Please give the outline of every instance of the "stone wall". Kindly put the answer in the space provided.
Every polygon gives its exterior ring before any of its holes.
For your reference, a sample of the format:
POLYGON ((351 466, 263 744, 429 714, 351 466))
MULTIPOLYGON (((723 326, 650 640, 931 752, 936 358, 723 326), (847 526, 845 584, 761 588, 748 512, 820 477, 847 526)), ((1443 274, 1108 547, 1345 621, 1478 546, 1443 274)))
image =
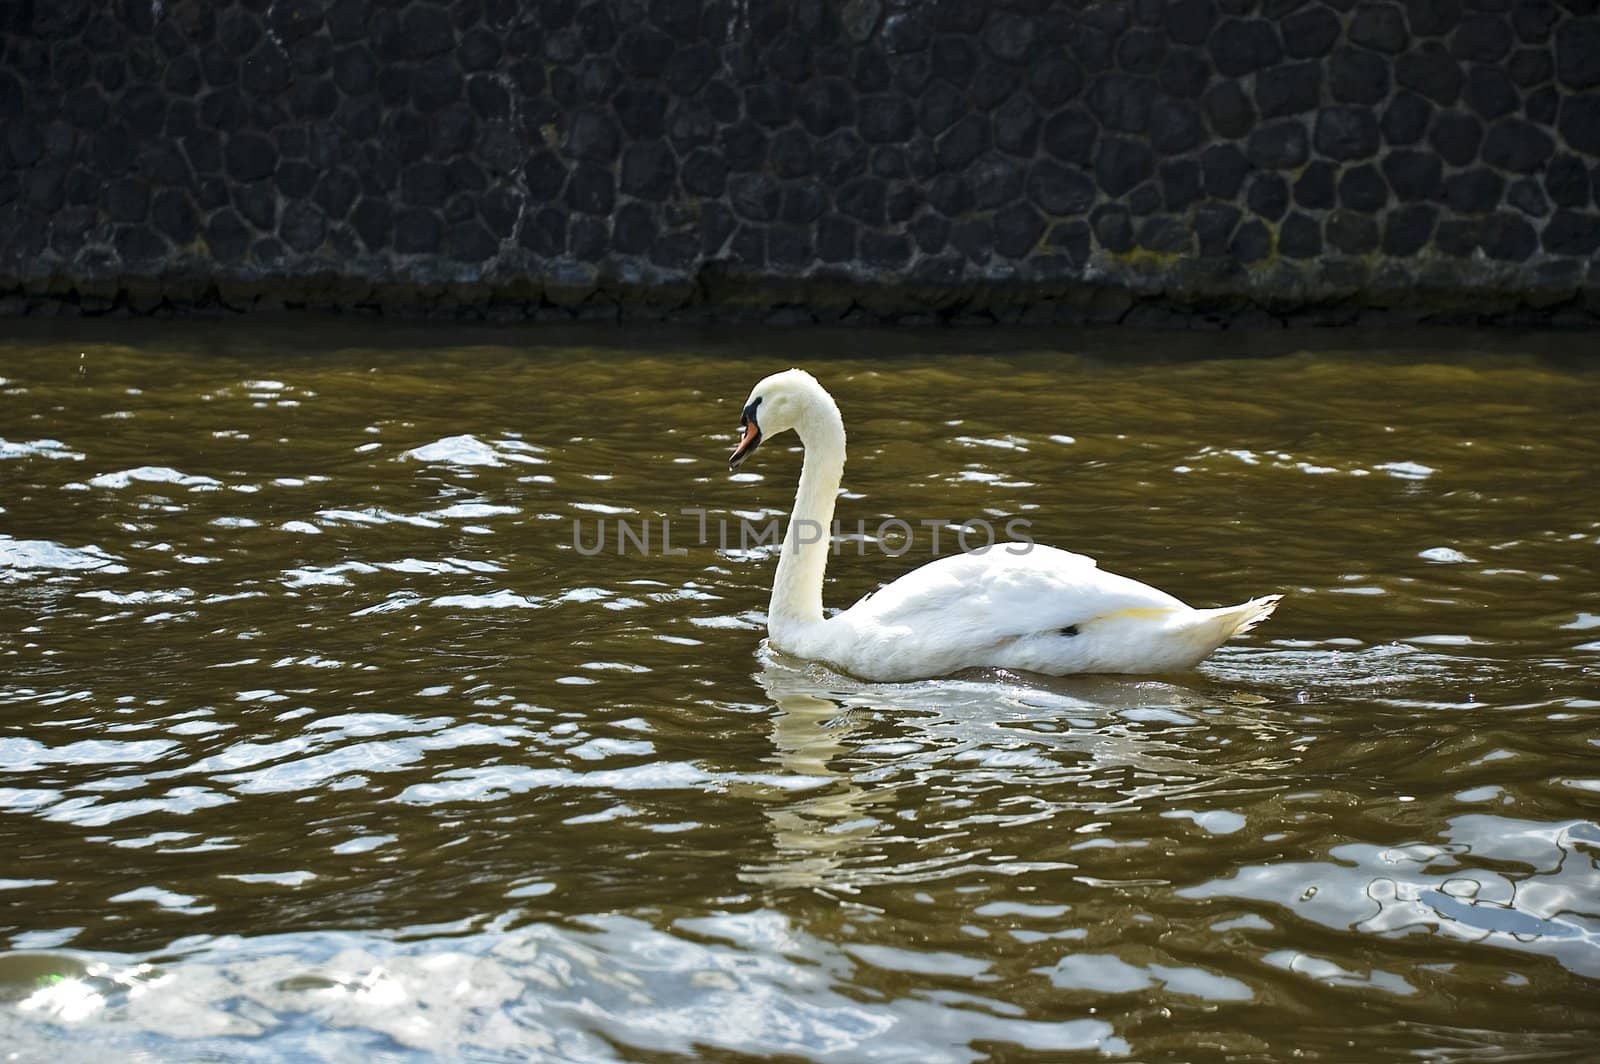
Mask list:
POLYGON ((1337 322, 1384 309, 1398 318, 1600 322, 1600 23, 1595 0, 1262 0, 1136 0, 1102 3, 953 0, 218 0, 3 0, 0 4, 0 313, 83 313, 295 306, 518 318, 623 317, 875 320, 1127 321, 1187 325, 1292 319, 1337 322))

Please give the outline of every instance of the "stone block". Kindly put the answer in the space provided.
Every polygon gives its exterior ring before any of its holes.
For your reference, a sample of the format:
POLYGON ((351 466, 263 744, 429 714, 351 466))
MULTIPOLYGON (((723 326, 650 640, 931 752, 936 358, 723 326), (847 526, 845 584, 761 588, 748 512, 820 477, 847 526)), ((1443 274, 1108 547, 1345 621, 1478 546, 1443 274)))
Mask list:
POLYGON ((1097 198, 1098 191, 1093 181, 1081 171, 1056 164, 1042 159, 1032 166, 1027 183, 1029 198, 1046 213, 1055 216, 1068 216, 1085 213, 1097 198))
POLYGON ((1320 222, 1307 215, 1299 212, 1291 212, 1279 227, 1278 250, 1280 254, 1292 259, 1307 260, 1315 259, 1323 253, 1323 245, 1320 222))
POLYGON ((1213 132, 1221 138, 1236 139, 1246 136, 1256 125, 1257 117, 1254 104, 1235 80, 1223 80, 1211 86, 1202 97, 1202 107, 1213 132))
POLYGON ((1314 61, 1276 66, 1259 74, 1256 79, 1255 98, 1262 118, 1267 119, 1314 111, 1320 102, 1322 87, 1322 66, 1314 61))
POLYGON ((313 203, 305 200, 293 200, 286 205, 279 222, 278 234, 284 245, 293 251, 302 254, 311 254, 321 245, 326 234, 326 220, 320 209, 313 203))
POLYGON ((1566 97, 1561 103, 1558 124, 1559 132, 1569 148, 1592 156, 1600 156, 1600 92, 1588 92, 1566 97))
POLYGON ((1091 111, 1104 129, 1115 132, 1142 133, 1147 127, 1153 85, 1146 79, 1118 73, 1107 73, 1094 78, 1088 90, 1087 99, 1091 111))
POLYGON ((1438 213, 1438 208, 1427 204, 1410 204, 1387 213, 1384 222, 1381 247, 1385 255, 1402 258, 1414 255, 1426 247, 1432 236, 1438 213))
POLYGON ((1094 173, 1099 188, 1111 197, 1121 196, 1149 178, 1154 172, 1154 155, 1148 144, 1141 140, 1114 136, 1102 138, 1096 152, 1094 173))
POLYGON ((1395 75, 1397 82, 1442 106, 1452 106, 1459 97, 1464 79, 1460 63, 1438 43, 1428 42, 1400 57, 1396 62, 1395 75))
POLYGON ((1496 123, 1489 129, 1483 144, 1482 153, 1483 161, 1497 168, 1518 173, 1531 173, 1541 169, 1554 152, 1554 141, 1548 132, 1526 121, 1510 118, 1496 123))
POLYGON ((1045 123, 1042 136, 1043 146, 1050 155, 1063 162, 1080 165, 1088 164, 1094 157, 1094 150, 1099 134, 1098 126, 1086 112, 1072 107, 1050 117, 1045 123))
POLYGON ((1393 55, 1401 52, 1408 44, 1409 36, 1404 15, 1398 5, 1390 3, 1363 3, 1358 5, 1351 20, 1349 32, 1350 40, 1354 43, 1381 53, 1393 55))
POLYGON ((1281 59, 1283 51, 1274 23, 1264 19, 1230 19, 1220 22, 1208 38, 1207 46, 1216 70, 1226 77, 1241 77, 1270 67, 1281 59))
POLYGON ((1347 169, 1340 177, 1337 192, 1339 205, 1348 209, 1370 213, 1376 213, 1388 203, 1389 190, 1383 176, 1377 167, 1369 163, 1347 169))
POLYGON ((1201 158, 1202 171, 1207 195, 1214 199, 1229 200, 1236 196, 1250 167, 1247 157, 1233 144, 1221 144, 1206 149, 1201 158))
POLYGON ((1438 116, 1428 141, 1443 160, 1453 166, 1467 166, 1476 159, 1484 134, 1482 123, 1473 116, 1457 112, 1449 112, 1438 116))
POLYGON ((1394 195, 1401 201, 1422 201, 1431 199, 1437 195, 1442 183, 1443 165, 1441 158, 1434 152, 1403 150, 1390 152, 1382 161, 1381 168, 1394 195))
MULTIPOLYGON (((1246 156, 1253 167, 1265 170, 1285 170, 1298 168, 1309 159, 1310 144, 1304 123, 1297 120, 1287 120, 1260 126, 1249 135, 1246 148, 1246 156)), ((1329 155, 1320 143, 1318 149, 1329 155)))
POLYGON ((621 164, 620 177, 621 190, 628 195, 651 200, 665 200, 670 194, 677 179, 677 163, 669 145, 662 140, 641 140, 628 146, 624 151, 621 164))
POLYGON ((1378 249, 1380 236, 1377 222, 1370 216, 1360 212, 1338 209, 1329 214, 1324 226, 1324 235, 1330 246, 1349 255, 1364 255, 1378 249))
POLYGON ((1228 254, 1236 261, 1246 265, 1253 264, 1269 258, 1273 250, 1273 239, 1270 231, 1265 224, 1258 219, 1249 219, 1239 226, 1228 245, 1228 254))
POLYGON ((1246 190, 1246 204, 1253 215, 1275 222, 1283 218, 1289 204, 1289 186, 1281 175, 1259 172, 1251 177, 1246 190))
POLYGON ((1134 248, 1135 232, 1131 213, 1124 207, 1115 203, 1097 207, 1091 214, 1090 222, 1095 241, 1104 249, 1115 254, 1125 254, 1134 248))
POLYGON ((1541 234, 1541 244, 1546 252, 1566 256, 1590 256, 1600 249, 1600 215, 1590 211, 1577 211, 1564 208, 1556 211, 1545 225, 1541 234))
POLYGON ((1378 121, 1371 110, 1349 107, 1325 107, 1319 111, 1315 121, 1313 143, 1318 153, 1333 160, 1346 161, 1368 158, 1376 153, 1379 145, 1378 121))
POLYGON ((1328 55, 1341 35, 1342 28, 1338 19, 1332 12, 1321 6, 1312 6, 1298 10, 1284 18, 1281 23, 1281 34, 1286 53, 1292 58, 1320 58, 1328 55))
POLYGON ((1385 99, 1389 93, 1391 79, 1390 60, 1362 48, 1344 47, 1335 50, 1329 62, 1330 93, 1336 101, 1349 104, 1374 105, 1385 99))

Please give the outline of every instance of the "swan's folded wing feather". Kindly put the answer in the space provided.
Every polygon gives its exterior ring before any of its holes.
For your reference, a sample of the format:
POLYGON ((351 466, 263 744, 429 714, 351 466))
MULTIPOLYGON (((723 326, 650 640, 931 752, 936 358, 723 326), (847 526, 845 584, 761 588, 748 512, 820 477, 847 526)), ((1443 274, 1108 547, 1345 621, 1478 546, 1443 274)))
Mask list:
POLYGON ((878 590, 840 616, 864 633, 885 634, 894 629, 917 633, 916 638, 927 644, 946 636, 965 645, 1065 629, 1111 613, 1132 609, 1187 609, 1181 601, 1148 585, 1101 570, 1091 557, 1034 544, 1026 553, 1014 554, 1000 546, 985 552, 944 557, 919 568, 878 590))

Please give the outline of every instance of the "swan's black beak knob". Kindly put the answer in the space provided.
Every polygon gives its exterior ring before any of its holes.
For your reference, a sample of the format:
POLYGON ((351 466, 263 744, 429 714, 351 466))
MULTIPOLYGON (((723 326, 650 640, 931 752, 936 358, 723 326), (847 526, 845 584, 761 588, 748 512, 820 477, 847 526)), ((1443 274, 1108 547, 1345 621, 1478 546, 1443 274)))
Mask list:
POLYGON ((742 431, 742 438, 728 460, 730 472, 737 470, 747 456, 759 446, 762 436, 756 417, 756 410, 760 402, 759 398, 746 406, 741 416, 740 426, 742 431))

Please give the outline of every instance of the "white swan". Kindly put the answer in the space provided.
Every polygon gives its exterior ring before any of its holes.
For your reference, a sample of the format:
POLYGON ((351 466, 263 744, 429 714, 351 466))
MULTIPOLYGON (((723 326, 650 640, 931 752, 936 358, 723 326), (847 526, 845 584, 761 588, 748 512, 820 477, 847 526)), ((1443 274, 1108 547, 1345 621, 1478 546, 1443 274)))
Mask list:
POLYGON ((829 618, 823 614, 822 591, 835 503, 842 476, 846 437, 836 402, 808 372, 794 369, 769 376, 755 386, 741 414, 742 438, 728 461, 734 471, 764 439, 793 428, 804 446, 804 459, 794 506, 777 567, 768 612, 769 645, 783 652, 826 663, 862 679, 886 681, 928 678, 974 667, 1002 667, 1058 675, 1074 673, 1166 673, 1192 668, 1228 638, 1247 631, 1270 615, 1282 596, 1273 595, 1218 609, 1195 609, 1159 589, 1101 570, 1090 557, 1040 545, 998 544, 985 552, 947 555, 918 568, 829 618))

